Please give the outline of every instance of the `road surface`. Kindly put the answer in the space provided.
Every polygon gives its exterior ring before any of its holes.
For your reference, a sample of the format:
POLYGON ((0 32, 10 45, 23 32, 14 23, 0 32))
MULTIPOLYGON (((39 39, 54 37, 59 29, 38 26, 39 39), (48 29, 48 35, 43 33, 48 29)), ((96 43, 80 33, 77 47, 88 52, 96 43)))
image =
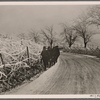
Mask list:
POLYGON ((52 67, 46 71, 35 80, 26 85, 12 91, 12 90, 4 94, 100 94, 100 60, 96 58, 89 57, 81 55, 70 54, 66 53, 62 53, 59 58, 58 61, 55 66, 52 67))

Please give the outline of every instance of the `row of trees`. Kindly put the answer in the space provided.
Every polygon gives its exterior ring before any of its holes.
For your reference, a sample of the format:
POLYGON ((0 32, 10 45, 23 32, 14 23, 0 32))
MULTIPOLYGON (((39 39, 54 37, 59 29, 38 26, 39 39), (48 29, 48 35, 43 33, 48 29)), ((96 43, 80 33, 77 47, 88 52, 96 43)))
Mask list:
MULTIPOLYGON (((98 34, 98 33, 90 29, 94 29, 92 28, 97 27, 100 25, 100 6, 93 6, 87 11, 89 12, 85 13, 79 17, 74 21, 72 25, 64 24, 66 23, 60 24, 63 29, 59 36, 59 37, 63 39, 61 40, 68 44, 69 47, 73 47, 72 46, 78 39, 79 38, 81 37, 83 41, 84 47, 85 48, 86 48, 88 43, 91 41, 91 37, 96 34, 98 34)), ((37 43, 44 43, 45 45, 46 41, 51 47, 53 46, 56 41, 57 43, 58 38, 55 35, 54 27, 52 26, 48 27, 45 27, 47 28, 43 29, 39 32, 32 30, 29 32, 28 37, 28 38, 37 43)), ((17 36, 21 39, 25 39, 26 38, 24 33, 22 33, 17 36)))
MULTIPOLYGON (((81 14, 81 17, 78 17, 78 19, 74 21, 73 25, 63 24, 61 25, 63 28, 62 32, 61 32, 59 37, 61 38, 62 36, 62 41, 63 41, 68 44, 69 48, 70 47, 76 42, 79 37, 81 37, 83 41, 84 47, 85 49, 87 46, 87 45, 91 40, 93 35, 98 34, 98 32, 91 30, 95 27, 100 25, 100 6, 94 6, 90 8, 86 14, 85 12, 82 16, 81 14)), ((53 27, 54 26, 49 26, 51 27, 46 27, 43 31, 42 29, 40 33, 43 35, 43 40, 48 42, 51 47, 53 46, 53 45, 57 40, 56 36, 55 38, 55 33, 53 27)), ((32 32, 35 42, 38 42, 39 39, 40 41, 39 37, 39 33, 37 36, 36 33, 33 32, 33 34, 32 32)))
POLYGON ((86 15, 84 12, 84 15, 83 15, 76 20, 74 24, 75 25, 70 26, 64 25, 63 31, 62 34, 64 36, 64 40, 68 43, 69 47, 71 47, 77 39, 79 37, 81 37, 83 39, 84 47, 85 48, 86 48, 88 43, 91 42, 92 36, 96 34, 98 34, 98 32, 96 31, 91 30, 96 26, 99 26, 100 24, 100 6, 93 6, 95 7, 91 7, 86 15))

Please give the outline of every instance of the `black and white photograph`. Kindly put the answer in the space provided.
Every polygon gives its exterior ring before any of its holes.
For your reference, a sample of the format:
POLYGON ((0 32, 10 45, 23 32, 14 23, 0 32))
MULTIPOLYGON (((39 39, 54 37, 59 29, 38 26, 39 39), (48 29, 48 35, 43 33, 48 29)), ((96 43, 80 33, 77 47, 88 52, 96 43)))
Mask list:
POLYGON ((90 97, 94 94, 100 94, 100 2, 90 3, 83 2, 79 3, 75 2, 76 3, 70 3, 66 2, 62 4, 63 3, 44 3, 46 2, 38 3, 31 2, 30 4, 26 3, 25 4, 19 3, 4 3, 0 2, 0 95, 26 95, 24 96, 31 95, 83 95, 87 95, 91 94, 90 97))

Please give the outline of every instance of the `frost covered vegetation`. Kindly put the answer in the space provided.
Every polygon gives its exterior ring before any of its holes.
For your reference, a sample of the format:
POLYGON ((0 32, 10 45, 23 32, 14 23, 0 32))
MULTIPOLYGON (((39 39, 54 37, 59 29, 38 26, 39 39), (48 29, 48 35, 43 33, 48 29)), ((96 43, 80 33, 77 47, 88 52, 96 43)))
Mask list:
POLYGON ((42 49, 42 46, 33 42, 29 40, 20 41, 16 42, 14 42, 8 39, 4 40, 6 41, 0 41, 0 48, 1 46, 0 53, 0 92, 3 92, 10 89, 15 87, 21 84, 22 84, 22 82, 26 80, 30 80, 30 78, 34 76, 42 71, 43 71, 43 67, 42 64, 39 63, 40 57, 40 53, 42 49), (22 44, 23 41, 23 46, 22 44))
POLYGON ((62 50, 65 52, 71 53, 82 54, 94 56, 100 58, 100 48, 99 47, 95 48, 87 48, 89 49, 85 48, 85 49, 81 47, 76 47, 72 48, 66 48, 62 50))

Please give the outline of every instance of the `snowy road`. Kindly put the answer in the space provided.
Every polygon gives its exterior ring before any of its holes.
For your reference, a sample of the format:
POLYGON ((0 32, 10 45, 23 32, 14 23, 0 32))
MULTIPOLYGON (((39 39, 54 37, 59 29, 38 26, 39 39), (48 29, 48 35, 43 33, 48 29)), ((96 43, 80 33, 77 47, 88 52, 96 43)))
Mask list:
POLYGON ((93 93, 98 94, 96 93, 100 94, 100 60, 95 58, 83 56, 81 55, 76 55, 72 54, 62 53, 60 56, 60 57, 57 64, 46 71, 39 77, 35 80, 28 84, 24 86, 19 88, 20 89, 16 89, 13 91, 8 92, 5 94, 95 94, 93 93))

